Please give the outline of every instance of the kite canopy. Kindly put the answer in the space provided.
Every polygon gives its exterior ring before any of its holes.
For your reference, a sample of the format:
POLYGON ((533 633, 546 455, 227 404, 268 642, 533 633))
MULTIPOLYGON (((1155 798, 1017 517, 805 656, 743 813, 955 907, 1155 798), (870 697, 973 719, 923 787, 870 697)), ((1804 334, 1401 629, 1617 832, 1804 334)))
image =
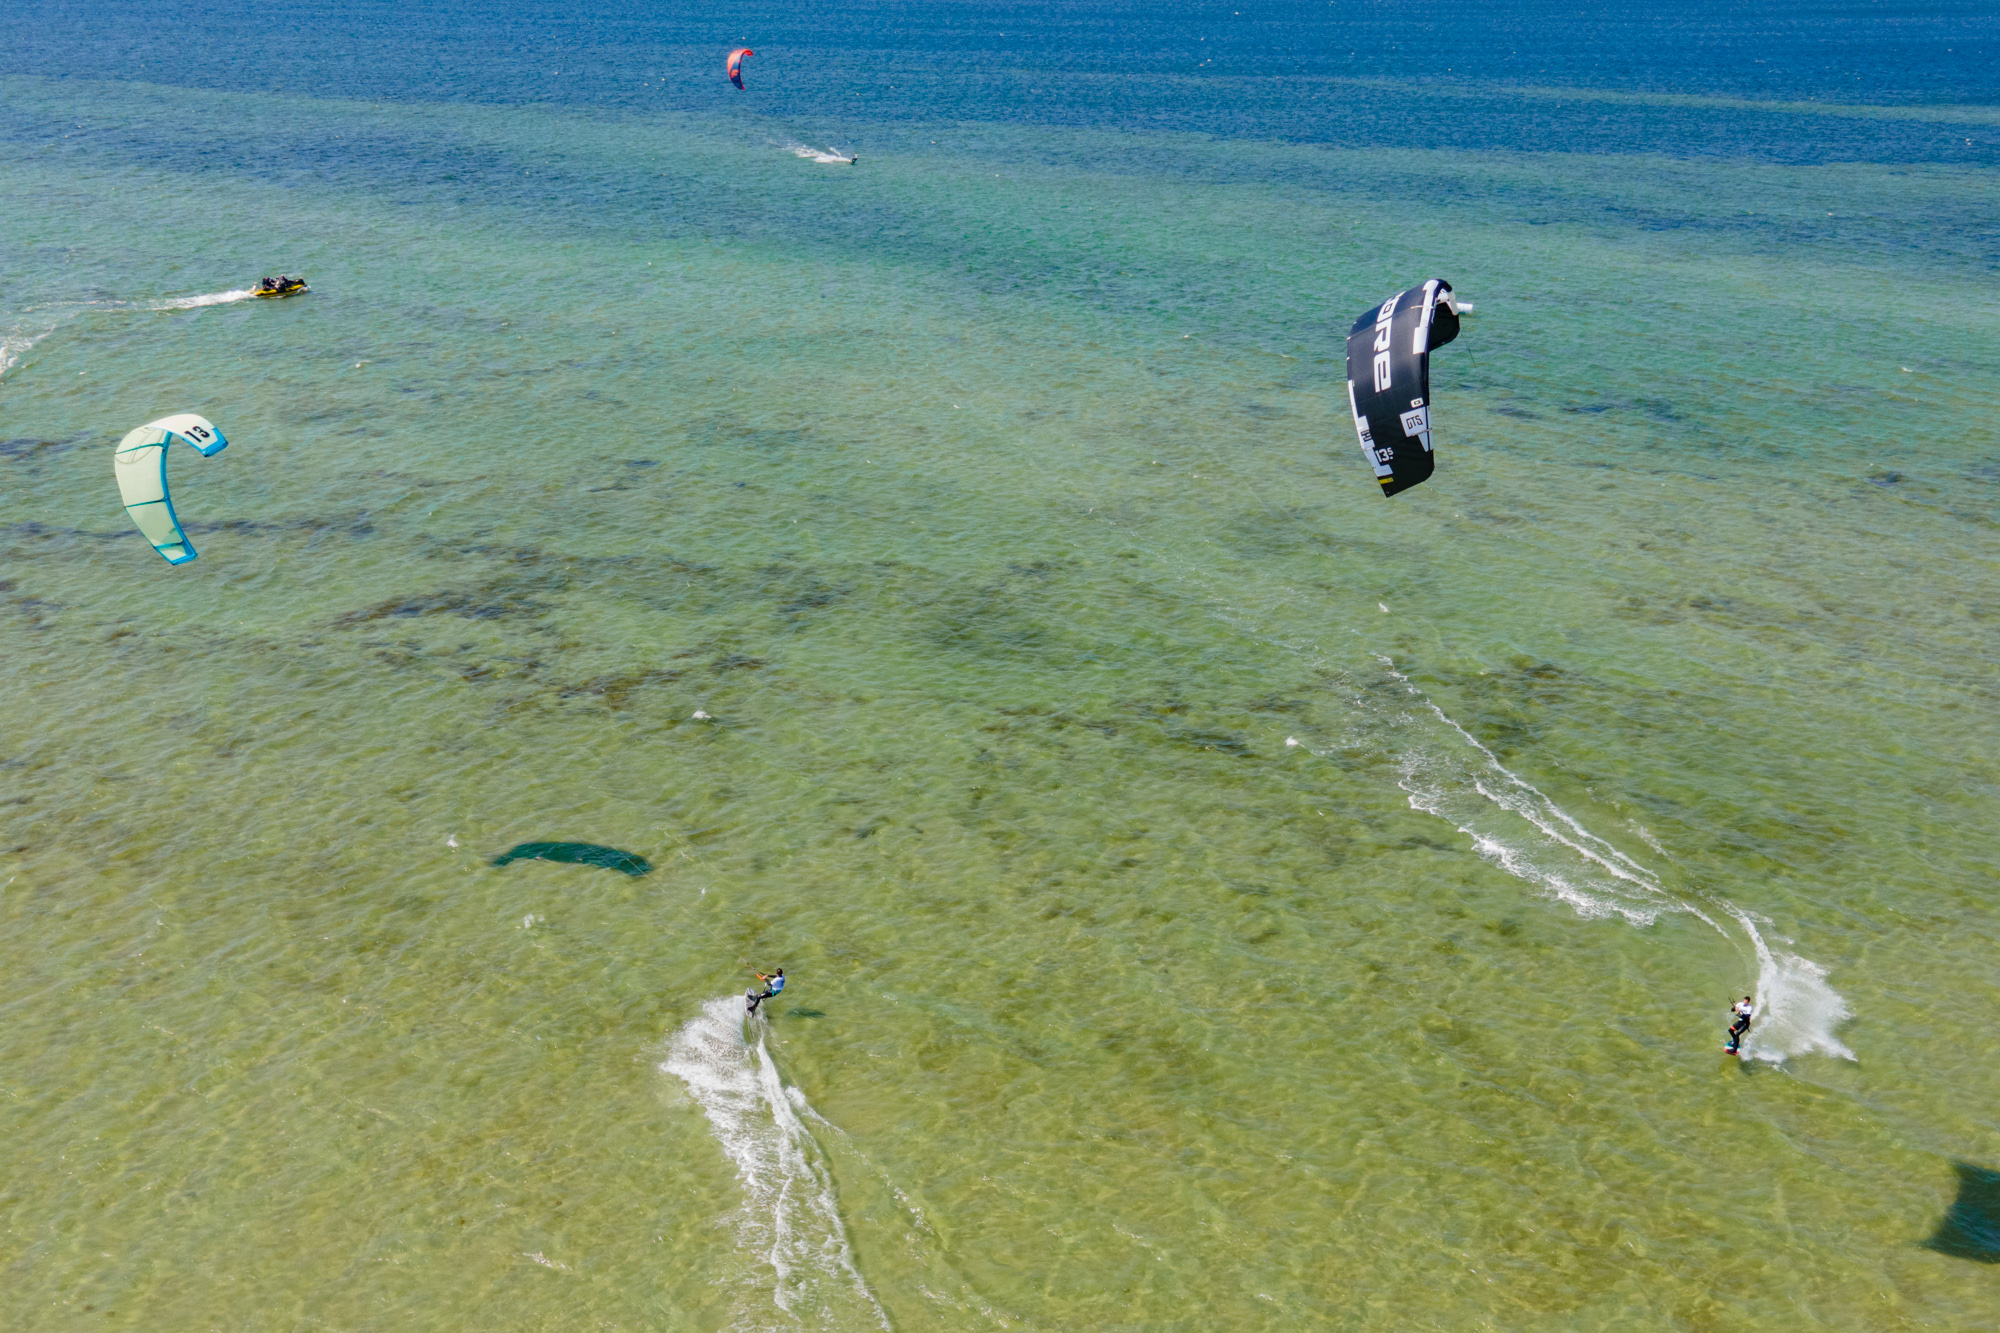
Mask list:
POLYGON ((1360 317, 1350 331, 1347 346, 1347 374, 1350 405, 1362 449, 1386 495, 1394 495, 1429 478, 1435 468, 1429 415, 1428 352, 1453 340, 1460 330, 1459 306, 1448 282, 1432 279, 1392 297, 1360 317))
POLYGON ((744 58, 754 56, 755 52, 749 48, 741 48, 733 51, 727 56, 726 69, 729 80, 740 90, 745 88, 741 75, 741 63, 744 58))
POLYGON ((227 442, 207 419, 189 412, 163 417, 128 433, 115 449, 114 468, 124 505, 138 529, 170 565, 193 561, 198 554, 187 539, 174 512, 167 486, 165 459, 168 444, 176 438, 206 457, 225 449, 227 442))

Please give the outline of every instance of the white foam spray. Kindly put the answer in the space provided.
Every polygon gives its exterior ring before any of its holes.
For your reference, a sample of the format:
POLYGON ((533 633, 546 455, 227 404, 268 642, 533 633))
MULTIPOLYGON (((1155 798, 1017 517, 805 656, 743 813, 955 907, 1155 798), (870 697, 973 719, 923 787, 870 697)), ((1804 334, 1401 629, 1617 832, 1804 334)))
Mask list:
POLYGON ((198 308, 235 302, 255 297, 255 289, 238 289, 229 291, 177 298, 169 298, 147 303, 140 308, 158 312, 198 308))
POLYGON ((786 143, 785 147, 797 157, 821 164, 850 164, 854 159, 852 155, 844 154, 832 149, 823 150, 800 143, 786 143))
POLYGON ((831 1173, 800 1113, 825 1124, 798 1090, 784 1086, 758 1025, 755 1047, 745 1042, 743 1000, 734 994, 705 1002, 701 1013, 673 1033, 662 1069, 678 1077, 701 1107, 720 1145, 736 1168, 745 1198, 735 1220, 737 1244, 764 1269, 756 1280, 759 1295, 738 1313, 738 1328, 844 1327, 869 1322, 889 1330, 889 1319, 858 1270, 842 1224, 831 1173))
POLYGON ((0 334, 0 377, 4 377, 35 345, 54 331, 57 325, 54 320, 43 324, 31 325, 25 322, 16 325, 12 330, 0 334))
MULTIPOLYGON (((1745 1057, 1777 1063, 1807 1053, 1856 1058, 1834 1033, 1852 1011, 1827 981, 1825 968, 1801 956, 1770 948, 1750 915, 1719 894, 1668 887, 1658 873, 1591 831, 1553 799, 1502 764, 1496 755, 1427 696, 1385 656, 1377 659, 1418 707, 1388 720, 1407 735, 1399 781, 1413 808, 1445 820, 1469 838, 1476 853, 1589 919, 1616 915, 1637 926, 1649 926, 1664 913, 1686 913, 1729 938, 1738 939, 1722 922, 1733 918, 1758 960, 1757 1017, 1742 1049, 1745 1057)), ((1643 828, 1637 830, 1650 848, 1665 855, 1657 840, 1643 828)))
POLYGON ((1749 914, 1735 909, 1735 917, 1752 942, 1760 966, 1754 1000, 1756 1015, 1741 1048, 1743 1056, 1775 1063, 1804 1053, 1818 1053, 1853 1060, 1855 1054, 1835 1036, 1835 1028, 1852 1014, 1844 999, 1827 984, 1825 970, 1809 959, 1771 949, 1749 914))

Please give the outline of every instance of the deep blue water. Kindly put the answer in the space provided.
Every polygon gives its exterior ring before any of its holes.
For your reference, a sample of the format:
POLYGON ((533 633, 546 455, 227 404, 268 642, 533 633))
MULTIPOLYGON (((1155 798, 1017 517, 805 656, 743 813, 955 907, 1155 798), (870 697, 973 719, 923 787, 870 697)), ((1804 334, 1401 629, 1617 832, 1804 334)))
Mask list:
POLYGON ((81 4, 34 0, 14 8, 0 51, 9 72, 366 98, 706 111, 728 108, 876 123, 916 120, 1000 121, 1179 131, 1353 145, 1751 156, 1787 161, 1995 162, 2000 126, 1824 119, 1801 135, 1791 117, 1775 122, 1728 107, 1496 96, 1498 89, 1527 87, 1919 107, 2000 104, 2000 7, 1991 3, 1578 5, 1445 3, 1013 4, 605 5, 588 12, 486 3, 321 5, 81 4), (752 44, 746 96, 721 78, 723 51, 752 44))

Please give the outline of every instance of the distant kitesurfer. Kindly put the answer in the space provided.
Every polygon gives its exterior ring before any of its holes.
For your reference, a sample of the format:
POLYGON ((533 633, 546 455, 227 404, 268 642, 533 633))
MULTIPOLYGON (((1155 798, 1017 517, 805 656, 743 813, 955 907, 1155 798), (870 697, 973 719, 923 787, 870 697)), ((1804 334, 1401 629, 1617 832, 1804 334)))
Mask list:
POLYGON ((750 1014, 755 1014, 761 1002, 774 998, 783 992, 786 983, 783 969, 779 968, 772 974, 755 973, 759 981, 765 983, 766 989, 760 994, 753 988, 746 993, 746 1011, 750 1014))
POLYGON ((1742 1000, 1731 1006, 1733 1021, 1729 1030, 1728 1045, 1724 1048, 1727 1053, 1740 1053, 1741 1043, 1749 1028, 1755 1012, 1754 1002, 1751 996, 1746 995, 1742 1000))

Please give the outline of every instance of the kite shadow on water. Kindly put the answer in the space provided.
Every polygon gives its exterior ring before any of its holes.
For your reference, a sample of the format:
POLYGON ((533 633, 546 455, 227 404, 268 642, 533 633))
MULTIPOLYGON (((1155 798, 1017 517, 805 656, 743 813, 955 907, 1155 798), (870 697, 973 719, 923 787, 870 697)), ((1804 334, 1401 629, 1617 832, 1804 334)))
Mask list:
POLYGON ((654 867, 643 856, 602 845, 578 842, 538 841, 518 844, 491 862, 492 866, 501 867, 515 861, 534 860, 598 866, 634 877, 647 875, 654 867))
POLYGON ((1924 1248, 1948 1255, 1990 1264, 2000 1263, 2000 1172, 1957 1161, 1953 1166, 1958 1176, 1958 1194, 1933 1236, 1922 1243, 1924 1248))

